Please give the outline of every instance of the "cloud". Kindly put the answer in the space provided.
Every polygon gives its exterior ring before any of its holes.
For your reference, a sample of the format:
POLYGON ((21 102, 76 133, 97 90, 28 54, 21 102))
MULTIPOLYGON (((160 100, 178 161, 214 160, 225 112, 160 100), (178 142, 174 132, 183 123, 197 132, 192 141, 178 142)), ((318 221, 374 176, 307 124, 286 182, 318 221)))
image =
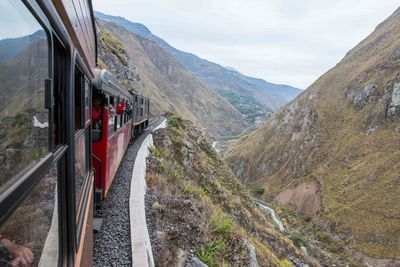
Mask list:
POLYGON ((283 83, 305 88, 340 60, 355 45, 373 31, 374 27, 395 11, 398 6, 398 0, 335 0, 233 0, 229 1, 213 0, 171 0, 167 1, 151 0, 94 0, 95 9, 107 14, 122 16, 130 20, 142 23, 151 29, 153 33, 161 37, 175 47, 192 53, 225 66, 231 66, 248 75, 262 78, 270 82, 283 83))

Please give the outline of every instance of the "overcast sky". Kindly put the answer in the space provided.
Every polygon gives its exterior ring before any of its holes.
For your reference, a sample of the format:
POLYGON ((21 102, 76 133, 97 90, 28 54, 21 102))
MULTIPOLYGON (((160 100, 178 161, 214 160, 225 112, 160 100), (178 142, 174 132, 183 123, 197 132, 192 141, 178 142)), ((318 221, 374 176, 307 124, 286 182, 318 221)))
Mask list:
POLYGON ((321 75, 336 64, 345 54, 351 48, 373 31, 376 26, 394 12, 399 6, 399 0, 259 0, 167 0, 93 0, 94 9, 107 14, 121 16, 132 21, 143 23, 155 34, 164 39, 173 46, 219 64, 232 67, 245 74, 264 79, 271 82, 288 84, 305 89, 321 75))

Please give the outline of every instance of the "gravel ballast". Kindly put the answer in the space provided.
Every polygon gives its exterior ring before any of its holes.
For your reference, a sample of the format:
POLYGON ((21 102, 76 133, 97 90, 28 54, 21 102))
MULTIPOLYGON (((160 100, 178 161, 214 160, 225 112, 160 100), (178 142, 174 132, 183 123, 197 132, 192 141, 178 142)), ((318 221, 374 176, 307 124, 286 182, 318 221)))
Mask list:
POLYGON ((130 226, 129 217, 129 208, 130 186, 135 159, 138 151, 143 141, 152 130, 162 122, 163 118, 156 117, 150 120, 150 124, 146 131, 136 140, 129 145, 122 160, 115 177, 107 198, 103 200, 100 206, 96 211, 96 216, 104 219, 100 231, 94 233, 94 266, 131 266, 132 261, 131 256, 130 226))

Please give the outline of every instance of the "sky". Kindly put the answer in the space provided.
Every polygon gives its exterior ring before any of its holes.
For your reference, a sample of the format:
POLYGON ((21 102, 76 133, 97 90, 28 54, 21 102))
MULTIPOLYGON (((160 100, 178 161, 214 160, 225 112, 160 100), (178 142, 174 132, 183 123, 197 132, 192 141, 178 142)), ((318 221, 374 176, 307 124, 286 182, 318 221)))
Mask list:
POLYGON ((372 32, 377 25, 392 14, 400 5, 400 0, 243 0, 141 0, 93 0, 94 9, 106 14, 120 16, 132 21, 142 23, 157 35, 176 48, 184 51, 193 53, 201 57, 224 66, 232 67, 244 74, 276 83, 287 84, 305 89, 320 76, 339 62, 349 50, 372 32))

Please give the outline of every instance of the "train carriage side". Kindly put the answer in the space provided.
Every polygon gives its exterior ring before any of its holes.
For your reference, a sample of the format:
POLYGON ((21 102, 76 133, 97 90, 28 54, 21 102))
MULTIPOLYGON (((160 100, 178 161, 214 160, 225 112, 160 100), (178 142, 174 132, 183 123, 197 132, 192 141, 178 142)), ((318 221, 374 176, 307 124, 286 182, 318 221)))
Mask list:
POLYGON ((90 0, 5 0, 0 2, 1 27, 12 29, 12 31, 1 31, 0 40, 9 44, 1 53, 6 56, 0 64, 0 126, 9 133, 0 137, 1 146, 8 144, 0 153, 2 158, 0 174, 0 241, 6 250, 0 254, 0 261, 13 262, 21 261, 20 257, 11 253, 7 248, 13 244, 23 247, 32 254, 33 258, 25 259, 32 262, 32 266, 92 266, 93 243, 92 226, 94 179, 91 169, 91 115, 91 82, 94 77, 93 72, 96 62, 96 36, 92 4, 90 0))
POLYGON ((149 99, 141 95, 134 93, 134 105, 133 109, 134 109, 133 117, 132 126, 134 133, 134 137, 136 137, 141 134, 148 125, 149 123, 149 99))
POLYGON ((134 98, 129 92, 121 87, 116 80, 112 77, 110 73, 105 70, 100 70, 96 69, 93 91, 93 109, 92 113, 93 117, 92 131, 93 143, 93 166, 95 171, 96 189, 96 204, 103 198, 107 196, 118 167, 129 144, 132 134, 132 130, 131 123, 132 119, 131 110, 134 98))

